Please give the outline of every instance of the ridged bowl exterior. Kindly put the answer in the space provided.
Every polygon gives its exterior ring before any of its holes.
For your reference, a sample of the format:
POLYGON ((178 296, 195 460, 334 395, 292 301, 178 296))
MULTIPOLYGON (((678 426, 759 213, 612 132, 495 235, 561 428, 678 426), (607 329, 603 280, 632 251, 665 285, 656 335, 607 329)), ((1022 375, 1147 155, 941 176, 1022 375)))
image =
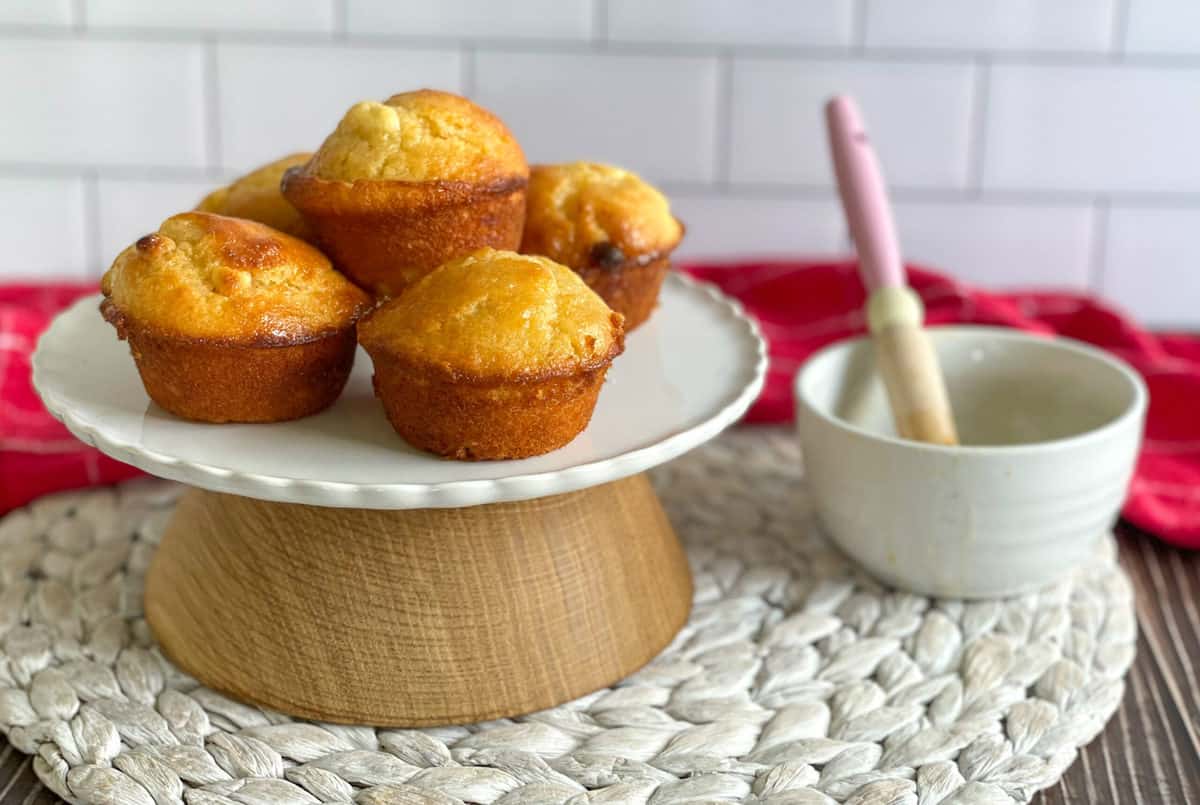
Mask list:
POLYGON ((1046 442, 1008 446, 944 447, 911 442, 861 429, 833 416, 810 392, 821 382, 838 382, 827 355, 865 349, 864 340, 838 344, 809 360, 797 378, 797 420, 807 475, 820 521, 834 542, 876 577, 896 586, 931 595, 975 598, 1015 594, 1047 585, 1080 561, 1113 524, 1126 495, 1139 448, 1146 405, 1145 386, 1131 369, 1095 350, 1064 340, 1057 341, 993 328, 957 327, 930 330, 939 354, 955 341, 959 350, 1000 338, 1009 339, 1008 349, 1022 349, 1021 341, 1029 341, 1029 372, 1037 371, 1036 350, 1062 350, 1071 354, 1058 359, 1086 361, 1080 371, 1112 374, 1103 381, 1115 390, 1127 383, 1128 400, 1117 417, 1091 431, 1046 442))

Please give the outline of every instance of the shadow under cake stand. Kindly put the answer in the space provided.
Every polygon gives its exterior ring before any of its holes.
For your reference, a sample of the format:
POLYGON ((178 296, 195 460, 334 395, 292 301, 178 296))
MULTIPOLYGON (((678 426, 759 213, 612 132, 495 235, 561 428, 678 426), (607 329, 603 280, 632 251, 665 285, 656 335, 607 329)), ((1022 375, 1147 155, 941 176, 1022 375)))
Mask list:
POLYGON ((611 367, 591 424, 572 444, 544 456, 518 461, 468 463, 443 460, 412 449, 392 431, 372 393, 370 359, 360 350, 347 390, 332 408, 311 418, 269 425, 205 425, 176 419, 148 401, 130 356, 98 313, 99 296, 83 299, 58 317, 39 342, 34 358, 34 382, 48 409, 84 441, 149 473, 191 485, 172 516, 145 580, 145 616, 169 659, 200 681, 236 698, 305 718, 384 727, 476 722, 544 709, 609 685, 644 665, 668 644, 687 619, 693 594, 689 564, 644 472, 706 441, 741 416, 762 387, 766 364, 763 340, 735 303, 678 275, 665 283, 658 312, 627 339, 626 351, 611 367))

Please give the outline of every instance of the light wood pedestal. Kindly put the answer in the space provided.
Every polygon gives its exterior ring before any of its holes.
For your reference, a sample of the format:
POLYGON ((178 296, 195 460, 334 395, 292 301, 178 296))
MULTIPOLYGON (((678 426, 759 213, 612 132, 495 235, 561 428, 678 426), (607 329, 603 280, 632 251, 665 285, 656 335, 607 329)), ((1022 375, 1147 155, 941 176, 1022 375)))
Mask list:
POLYGON ((691 607, 692 583, 686 558, 645 474, 578 491, 534 500, 451 509, 385 510, 327 508, 265 501, 193 489, 180 500, 146 580, 145 615, 168 658, 203 683, 230 696, 304 718, 379 726, 420 726, 481 721, 544 709, 614 683, 642 666, 666 646, 685 622, 691 607))

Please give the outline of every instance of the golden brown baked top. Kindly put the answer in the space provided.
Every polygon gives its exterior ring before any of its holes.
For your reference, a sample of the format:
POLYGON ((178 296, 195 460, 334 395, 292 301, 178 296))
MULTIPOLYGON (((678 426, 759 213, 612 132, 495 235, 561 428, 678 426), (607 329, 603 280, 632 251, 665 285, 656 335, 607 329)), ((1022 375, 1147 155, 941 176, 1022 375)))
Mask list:
POLYGON ((383 353, 409 363, 439 369, 462 379, 516 379, 555 376, 607 365, 623 348, 623 317, 611 310, 573 271, 544 258, 482 248, 469 255, 448 262, 363 319, 358 328, 360 342, 374 355, 383 353))
POLYGON ((295 153, 263 166, 237 179, 229 185, 215 190, 203 199, 197 207, 198 211, 207 212, 257 221, 294 236, 303 237, 307 234, 307 229, 299 212, 282 195, 280 186, 283 174, 289 168, 306 163, 312 157, 312 153, 295 153))
POLYGON ((486 110, 455 94, 431 90, 421 90, 393 96, 383 103, 364 101, 351 107, 332 134, 325 140, 310 164, 307 172, 320 179, 345 181, 369 180, 498 182, 527 177, 529 169, 520 146, 503 122, 486 110))
POLYGON ((537 165, 532 168, 527 193, 527 218, 520 252, 544 255, 578 270, 591 266, 610 267, 647 260, 671 252, 682 238, 682 227, 672 215, 666 197, 634 173, 617 167, 587 162, 578 162, 562 165, 537 165))
POLYGON ((369 296, 336 272, 323 254, 305 242, 256 222, 201 212, 187 212, 166 219, 157 232, 145 236, 122 252, 102 279, 106 315, 120 326, 144 328, 161 335, 217 341, 244 342, 259 345, 301 343, 348 327, 372 305, 369 296))

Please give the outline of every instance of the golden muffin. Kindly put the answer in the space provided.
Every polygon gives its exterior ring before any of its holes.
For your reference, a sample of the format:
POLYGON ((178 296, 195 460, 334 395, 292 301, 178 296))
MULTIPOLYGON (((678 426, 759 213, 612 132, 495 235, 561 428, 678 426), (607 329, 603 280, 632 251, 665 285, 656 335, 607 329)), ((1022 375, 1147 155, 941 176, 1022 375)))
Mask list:
POLYGON ((145 236, 122 252, 102 279, 102 313, 128 343, 148 395, 165 410, 187 419, 209 422, 271 422, 298 418, 323 410, 338 397, 349 375, 356 347, 355 322, 371 305, 370 297, 336 272, 323 254, 309 244, 256 222, 200 212, 187 212, 166 219, 157 232, 145 236))
POLYGON ((520 252, 541 255, 572 268, 615 310, 624 315, 627 332, 650 317, 668 268, 669 255, 682 239, 683 227, 671 214, 668 201, 662 193, 630 171, 597 163, 578 162, 564 165, 541 165, 532 167, 527 196, 527 216, 520 252))
POLYGON ((529 170, 520 146, 505 125, 488 111, 456 95, 429 89, 394 96, 383 103, 361 102, 352 107, 306 166, 296 167, 284 174, 283 193, 300 211, 320 244, 344 273, 382 298, 394 295, 447 260, 486 247, 516 250, 520 242, 529 170))
POLYGON ((521 458, 549 452, 570 442, 588 424, 608 367, 623 348, 623 318, 611 310, 574 272, 547 259, 491 249, 483 249, 449 262, 416 282, 403 294, 378 308, 358 323, 359 340, 374 360, 374 386, 396 431, 414 446, 441 455, 464 460, 521 458))
POLYGON ((260 222, 280 231, 310 241, 311 236, 305 223, 298 210, 283 197, 280 186, 284 172, 288 169, 306 163, 311 157, 312 153, 296 153, 263 166, 237 179, 229 185, 212 192, 201 201, 196 210, 260 222))

